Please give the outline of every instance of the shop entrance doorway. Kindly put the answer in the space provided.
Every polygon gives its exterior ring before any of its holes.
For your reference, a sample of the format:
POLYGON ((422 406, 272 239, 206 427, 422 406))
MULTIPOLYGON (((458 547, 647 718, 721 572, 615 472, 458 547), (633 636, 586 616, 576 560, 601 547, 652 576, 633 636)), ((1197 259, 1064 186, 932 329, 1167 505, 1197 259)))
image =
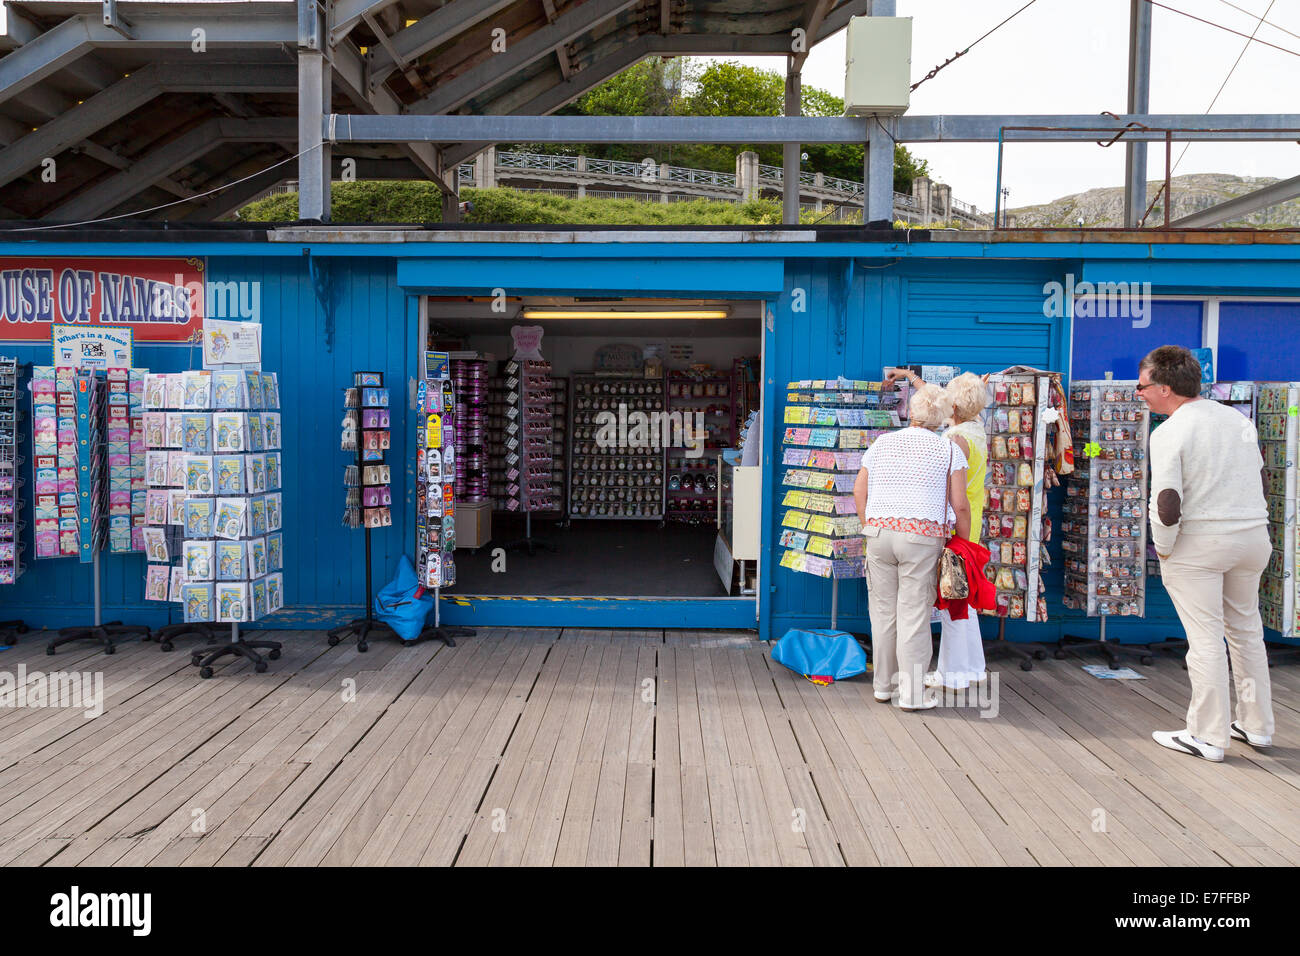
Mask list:
POLYGON ((554 297, 491 298, 430 296, 423 299, 421 332, 427 349, 449 353, 457 395, 457 518, 456 583, 445 595, 449 616, 486 624, 553 623, 571 626, 756 627, 759 536, 763 302, 750 301, 554 297))

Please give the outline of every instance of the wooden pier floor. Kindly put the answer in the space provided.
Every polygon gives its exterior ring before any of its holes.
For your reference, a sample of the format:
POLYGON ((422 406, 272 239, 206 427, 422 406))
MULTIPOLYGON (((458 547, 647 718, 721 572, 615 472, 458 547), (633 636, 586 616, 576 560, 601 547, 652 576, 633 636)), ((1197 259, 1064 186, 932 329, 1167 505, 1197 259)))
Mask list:
POLYGON ((996 717, 982 717, 978 700, 916 714, 875 703, 865 678, 820 688, 769 661, 767 647, 745 632, 556 630, 489 628, 451 648, 376 641, 364 655, 351 643, 329 648, 321 631, 276 632, 285 654, 259 675, 245 661, 226 663, 211 680, 200 680, 184 643, 165 654, 154 644, 126 643, 112 656, 74 645, 49 658, 39 634, 0 654, 0 670, 102 672, 105 712, 91 721, 80 709, 0 708, 0 863, 11 865, 631 865, 1299 865, 1300 861, 1300 668, 1281 665, 1272 671, 1278 725, 1275 748, 1264 755, 1238 743, 1220 766, 1165 751, 1150 741, 1150 730, 1181 728, 1189 691, 1177 658, 1162 655, 1139 682, 1102 681, 1080 670, 1089 657, 1042 661, 1029 673, 995 660, 996 717))

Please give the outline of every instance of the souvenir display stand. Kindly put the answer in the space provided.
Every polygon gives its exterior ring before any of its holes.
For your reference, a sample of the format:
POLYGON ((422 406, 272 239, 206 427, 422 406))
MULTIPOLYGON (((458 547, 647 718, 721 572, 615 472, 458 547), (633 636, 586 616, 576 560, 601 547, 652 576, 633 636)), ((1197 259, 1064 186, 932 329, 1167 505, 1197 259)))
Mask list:
POLYGON ((554 401, 548 361, 534 359, 513 359, 505 363, 507 394, 506 452, 507 510, 516 513, 522 512, 525 519, 525 535, 501 545, 507 550, 525 550, 532 557, 539 549, 555 553, 555 546, 532 536, 533 513, 558 511, 560 505, 553 495, 552 472, 554 459, 553 428, 554 401))
POLYGON ((610 520, 627 519, 665 521, 666 493, 669 484, 662 428, 655 429, 665 413, 664 379, 592 372, 575 372, 572 377, 572 395, 570 399, 568 510, 570 519, 610 520), (610 440, 609 428, 616 427, 622 432, 610 440), (644 420, 644 428, 636 427, 644 420))
POLYGON ((984 571, 996 588, 997 610, 983 612, 998 616, 997 637, 983 639, 987 651, 1004 651, 1018 658, 1021 670, 1032 670, 1032 661, 1046 659, 1046 650, 1040 645, 1008 642, 1005 635, 1007 618, 1038 622, 1048 620, 1042 572, 1052 525, 1047 517, 1048 455, 1054 444, 1052 373, 1028 369, 1011 369, 988 376, 989 402, 982 416, 988 444, 986 471, 986 502, 979 539, 992 554, 984 571))
POLYGON ((713 523, 721 449, 735 446, 737 436, 735 371, 719 372, 705 368, 689 370, 674 370, 667 373, 667 410, 691 427, 696 448, 668 447, 668 497, 666 515, 669 521, 691 524, 713 523), (697 415, 703 426, 703 435, 696 434, 697 415))
MULTIPOLYGON (((1264 460, 1270 535, 1273 549, 1269 564, 1261 580, 1260 607, 1264 625, 1287 638, 1300 637, 1300 600, 1296 561, 1298 543, 1296 521, 1297 489, 1298 425, 1300 402, 1300 382, 1257 384, 1257 428, 1264 460)), ((1300 655, 1300 647, 1275 647, 1269 649, 1269 664, 1295 661, 1300 655)))
POLYGON ((32 371, 33 466, 35 483, 36 558, 78 557, 81 563, 91 565, 93 588, 93 624, 62 628, 46 647, 47 654, 54 655, 59 646, 78 640, 92 640, 102 645, 106 654, 114 654, 116 643, 123 638, 148 636, 148 626, 102 621, 102 551, 109 542, 109 507, 116 512, 111 539, 114 551, 130 551, 133 472, 129 418, 131 371, 139 372, 142 386, 143 371, 116 369, 109 372, 37 365, 32 371))
POLYGON ((176 638, 187 636, 203 637, 207 644, 191 650, 191 661, 204 679, 213 676, 212 663, 224 656, 245 657, 259 673, 282 654, 280 642, 243 640, 239 625, 253 622, 283 607, 282 436, 278 382, 274 373, 262 373, 256 364, 225 365, 214 363, 211 368, 147 376, 144 389, 144 435, 147 487, 143 539, 146 560, 145 599, 182 605, 183 621, 160 628, 154 636, 166 651, 176 638), (229 642, 219 642, 229 623, 229 642))
MULTIPOLYGON (((23 523, 21 519, 23 481, 19 470, 22 463, 16 452, 22 437, 18 431, 21 414, 17 402, 19 366, 15 358, 0 356, 0 587, 15 583, 24 570, 21 552, 23 523)), ((18 636, 28 630, 24 621, 18 620, 0 621, 0 646, 15 643, 18 636)))
POLYGON ((1149 410, 1136 391, 1137 381, 1098 380, 1073 382, 1070 387, 1070 415, 1076 470, 1067 480, 1062 529, 1065 564, 1065 606, 1099 618, 1099 637, 1095 639, 1063 634, 1054 656, 1064 659, 1067 648, 1100 650, 1112 668, 1119 665, 1118 651, 1136 654, 1143 665, 1153 662, 1149 646, 1127 647, 1105 636, 1108 616, 1144 616, 1147 530, 1149 410))
POLYGON ((388 390, 383 387, 383 376, 381 372, 359 371, 353 373, 353 384, 345 389, 345 411, 342 426, 341 449, 354 451, 354 463, 345 468, 345 527, 364 529, 365 616, 327 632, 327 643, 334 647, 345 638, 356 636, 358 652, 367 652, 369 636, 397 636, 390 626, 373 618, 374 599, 372 575, 371 528, 391 526, 391 467, 385 463, 386 451, 391 443, 391 416, 388 390))
POLYGON ((434 594, 433 623, 423 628, 417 640, 436 639, 455 647, 455 637, 474 636, 474 629, 442 626, 440 616, 441 589, 455 583, 456 512, 455 483, 457 474, 459 429, 455 422, 456 397, 447 352, 426 352, 424 374, 417 387, 416 437, 417 470, 416 573, 422 586, 434 594))
POLYGON ((879 435, 902 427, 899 410, 906 409, 906 388, 898 392, 882 392, 882 383, 842 379, 789 382, 783 418, 782 463, 785 468, 782 482, 780 544, 783 550, 779 565, 792 570, 831 579, 830 628, 838 628, 838 592, 840 579, 865 579, 865 543, 852 492, 865 450, 879 435))

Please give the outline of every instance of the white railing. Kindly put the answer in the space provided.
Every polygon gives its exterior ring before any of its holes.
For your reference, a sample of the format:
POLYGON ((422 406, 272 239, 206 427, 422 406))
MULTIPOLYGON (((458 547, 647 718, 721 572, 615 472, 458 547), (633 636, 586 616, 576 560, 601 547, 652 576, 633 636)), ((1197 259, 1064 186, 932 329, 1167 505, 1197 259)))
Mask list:
MULTIPOLYGON (((669 183, 678 183, 720 190, 734 190, 738 188, 737 176, 733 173, 668 165, 664 166, 586 157, 581 166, 577 156, 501 151, 496 153, 496 169, 504 171, 529 171, 586 175, 592 178, 617 178, 637 181, 648 186, 669 183)), ((824 191, 850 201, 855 198, 860 201, 864 191, 862 183, 835 177, 824 177, 819 186, 816 173, 801 170, 799 176, 800 186, 824 191)), ((778 187, 784 182, 784 169, 778 165, 758 164, 759 186, 778 187)), ((952 206, 953 215, 978 220, 983 217, 975 206, 953 199, 952 206)), ((617 195, 621 197, 658 199, 658 193, 651 194, 588 189, 586 195, 617 195)), ((894 206, 909 210, 920 210, 916 200, 910 194, 894 192, 894 206)), ((474 163, 465 163, 458 166, 458 182, 471 186, 475 179, 474 163)), ((543 187, 534 191, 576 195, 576 190, 556 190, 543 187)), ((716 198, 731 199, 735 197, 723 195, 716 198)))

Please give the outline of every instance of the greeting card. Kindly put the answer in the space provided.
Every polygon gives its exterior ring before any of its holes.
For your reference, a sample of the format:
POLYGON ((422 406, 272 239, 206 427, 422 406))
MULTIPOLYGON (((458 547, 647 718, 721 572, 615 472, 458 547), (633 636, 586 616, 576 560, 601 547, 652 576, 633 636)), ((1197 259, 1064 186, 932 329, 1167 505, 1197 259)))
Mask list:
POLYGON ((248 620, 248 584, 217 583, 215 590, 216 604, 216 618, 218 622, 240 622, 248 620))
POLYGON ((219 453, 243 452, 248 448, 247 435, 246 412, 214 412, 212 416, 214 450, 219 453))
POLYGON ((283 574, 278 572, 267 575, 266 579, 267 595, 267 612, 271 613, 284 608, 283 583, 283 574))
POLYGON ((170 559, 165 528, 146 527, 142 529, 145 545, 146 561, 166 564, 170 559))
POLYGON ((190 454, 208 455, 212 453, 211 436, 211 413, 203 414, 183 414, 183 430, 182 447, 184 451, 190 454))
POLYGON ((249 499, 241 498, 217 498, 216 503, 216 509, 213 519, 213 531, 217 537, 232 540, 240 538, 244 532, 249 499))
POLYGON ((147 567, 144 599, 150 601, 166 601, 168 596, 169 575, 171 568, 166 565, 154 564, 147 567))
POLYGON ((210 541, 197 541, 185 540, 182 546, 182 564, 185 570, 186 580, 191 582, 212 581, 213 577, 214 543, 210 541))
POLYGON ((266 491, 267 481, 265 456, 261 454, 251 454, 245 456, 246 472, 246 486, 248 494, 260 494, 266 491))
POLYGON ((266 537, 267 569, 271 572, 283 570, 283 538, 282 533, 270 533, 266 537))
POLYGON ((191 455, 186 458, 185 490, 192 495, 211 495, 214 491, 213 460, 212 456, 205 456, 191 455))
POLYGON ((213 469, 214 473, 216 494, 221 495, 243 495, 246 486, 244 478, 245 466, 244 456, 238 455, 216 455, 214 459, 213 469))
POLYGON ((211 372, 207 370, 189 370, 181 373, 184 391, 183 399, 179 407, 186 409, 206 409, 211 407, 211 372))
POLYGON ((248 548, 248 568, 250 577, 261 577, 268 573, 268 558, 267 539, 263 537, 254 537, 247 542, 248 548))
POLYGON ((181 601, 184 613, 184 619, 186 623, 202 622, 213 622, 213 585, 206 583, 187 583, 181 586, 181 601))
POLYGON ((190 538, 211 538, 213 534, 212 522, 214 507, 214 501, 209 498, 187 498, 184 505, 185 529, 186 536, 190 538))
POLYGON ((249 566, 244 541, 218 541, 215 548, 216 576, 216 581, 240 581, 249 576, 249 566))

